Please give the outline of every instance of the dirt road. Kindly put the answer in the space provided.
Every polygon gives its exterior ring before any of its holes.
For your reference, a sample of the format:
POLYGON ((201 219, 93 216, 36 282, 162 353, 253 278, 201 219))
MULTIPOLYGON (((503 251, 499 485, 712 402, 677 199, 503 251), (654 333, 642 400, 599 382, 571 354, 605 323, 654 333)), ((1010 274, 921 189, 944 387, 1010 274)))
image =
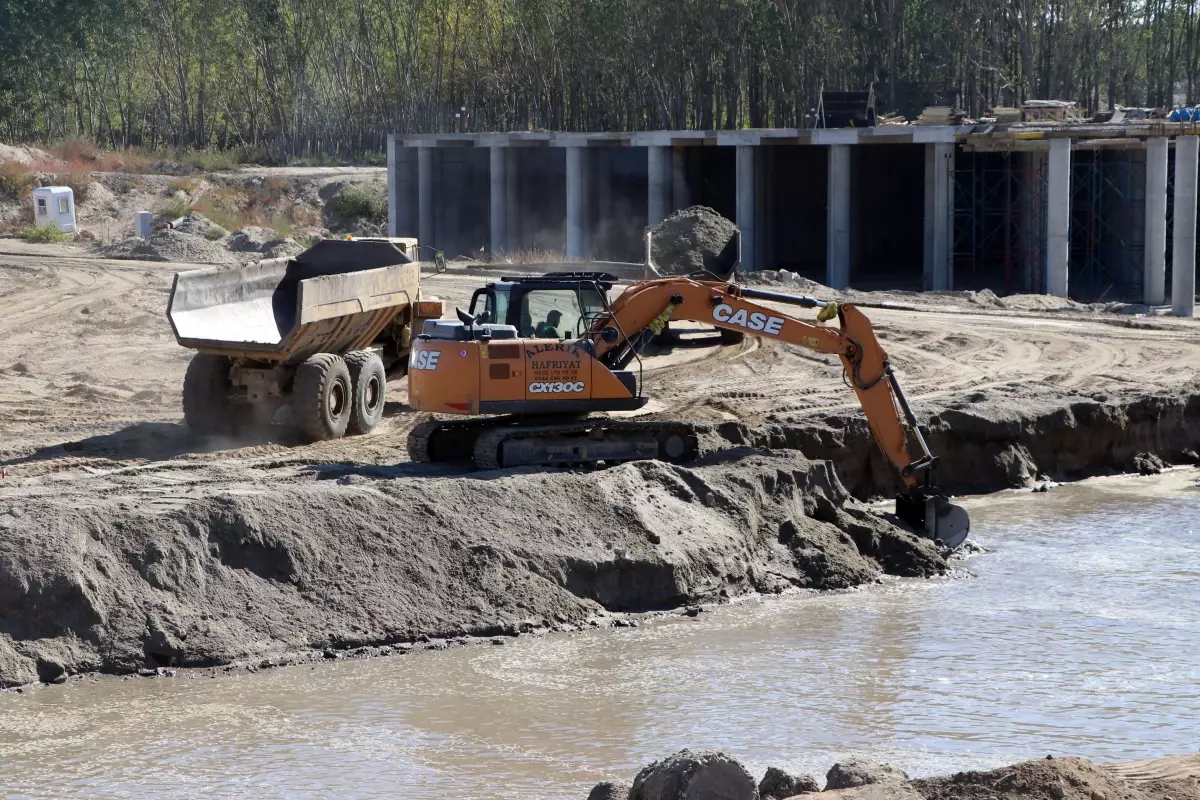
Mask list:
MULTIPOLYGON (((388 417, 375 435, 298 447, 283 434, 256 442, 212 443, 213 453, 197 453, 182 424, 179 392, 190 353, 176 345, 164 315, 172 276, 189 265, 95 259, 81 248, 2 241, 0 251, 0 463, 10 481, 45 474, 107 469, 185 455, 195 466, 215 459, 299 463, 345 461, 385 465, 405 461, 404 441, 415 415, 406 414, 404 380, 390 384, 388 417)), ((1200 375, 1200 325, 1167 317, 1137 318, 1102 313, 981 311, 948 297, 922 312, 873 308, 869 312, 911 398, 918 402, 997 387, 1112 393, 1178 388, 1200 375)), ((750 424, 856 406, 833 359, 790 345, 750 340, 738 347, 718 347, 713 337, 693 331, 674 352, 645 359, 646 385, 657 414, 700 421, 739 420, 750 424)), ((426 279, 426 289, 454 304, 464 305, 483 278, 442 275, 426 279)))

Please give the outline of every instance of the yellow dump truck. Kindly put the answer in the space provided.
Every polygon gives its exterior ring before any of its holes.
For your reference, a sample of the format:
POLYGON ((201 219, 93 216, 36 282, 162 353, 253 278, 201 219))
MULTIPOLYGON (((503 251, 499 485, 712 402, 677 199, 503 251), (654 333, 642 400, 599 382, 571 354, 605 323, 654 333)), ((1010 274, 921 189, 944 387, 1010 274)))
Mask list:
POLYGON ((416 262, 416 239, 371 239, 323 240, 296 257, 266 260, 240 268, 218 268, 177 273, 169 300, 168 316, 179 345, 196 350, 182 385, 185 422, 196 434, 233 435, 272 424, 290 424, 304 440, 316 441, 369 432, 383 418, 388 370, 397 373, 406 370, 411 341, 427 319, 441 318, 444 304, 437 299, 420 296, 420 267, 416 262))

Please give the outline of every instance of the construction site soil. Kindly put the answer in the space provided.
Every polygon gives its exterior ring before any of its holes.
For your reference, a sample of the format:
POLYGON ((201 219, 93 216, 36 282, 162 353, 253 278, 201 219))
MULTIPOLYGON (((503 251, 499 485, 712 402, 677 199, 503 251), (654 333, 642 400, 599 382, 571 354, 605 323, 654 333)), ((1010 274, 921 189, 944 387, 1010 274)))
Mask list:
MULTIPOLYGON (((82 672, 283 661, 448 637, 512 635, 527 630, 622 622, 622 613, 658 610, 755 592, 846 588, 889 574, 927 577, 948 571, 946 556, 862 502, 888 496, 897 487, 834 360, 790 345, 752 340, 725 347, 711 331, 683 328, 678 343, 644 359, 652 415, 696 423, 706 455, 696 464, 634 463, 599 472, 513 470, 470 474, 411 464, 404 449, 407 432, 423 418, 405 406, 405 380, 392 381, 385 422, 371 435, 303 446, 276 431, 251 441, 197 441, 181 423, 180 386, 191 353, 176 345, 164 315, 172 275, 185 264, 98 258, 82 248, 3 241, 0 248, 0 688, 82 672)), ((871 295, 860 295, 942 462, 941 481, 952 492, 983 492, 1196 461, 1200 443, 1200 338, 1194 321, 1118 314, 1091 308, 1011 310, 965 295, 871 295)), ((424 287, 453 305, 465 305, 481 278, 449 274, 428 277, 424 287)))

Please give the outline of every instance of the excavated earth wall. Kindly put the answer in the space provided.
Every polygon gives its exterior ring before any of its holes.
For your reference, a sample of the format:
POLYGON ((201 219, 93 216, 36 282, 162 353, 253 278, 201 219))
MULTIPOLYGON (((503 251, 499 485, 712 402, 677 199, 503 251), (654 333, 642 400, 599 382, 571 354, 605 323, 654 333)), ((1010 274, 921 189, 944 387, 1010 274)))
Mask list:
POLYGON ((882 573, 931 577, 949 568, 935 547, 856 506, 826 462, 808 460, 797 452, 759 453, 732 449, 687 468, 645 461, 591 473, 513 471, 462 476, 379 478, 352 467, 312 470, 276 490, 219 491, 165 512, 156 512, 132 497, 43 496, 0 506, 0 687, 55 680, 83 671, 125 672, 160 667, 214 665, 461 636, 496 636, 583 623, 618 612, 662 609, 739 594, 792 588, 841 589, 872 581, 882 573))
MULTIPOLYGON (((1186 391, 1132 392, 1121 395, 1064 395, 1060 392, 1032 393, 1028 385, 977 390, 943 405, 917 407, 918 418, 926 420, 922 430, 932 452, 940 458, 938 481, 946 491, 956 494, 973 494, 1031 486, 1040 481, 1064 482, 1111 474, 1155 471, 1162 465, 1200 464, 1200 384, 1186 391)), ((716 426, 717 442, 799 450, 811 458, 830 461, 850 494, 863 499, 894 495, 901 488, 898 474, 880 452, 860 411, 849 411, 788 419, 782 415, 765 425, 752 428, 736 422, 716 426)))

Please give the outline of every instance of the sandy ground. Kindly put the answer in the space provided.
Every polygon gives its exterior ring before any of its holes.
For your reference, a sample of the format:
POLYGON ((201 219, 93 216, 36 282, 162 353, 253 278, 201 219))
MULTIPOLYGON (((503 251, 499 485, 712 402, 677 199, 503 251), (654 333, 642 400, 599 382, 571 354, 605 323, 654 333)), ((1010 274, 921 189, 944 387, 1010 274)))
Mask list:
MULTIPOLYGON (((52 472, 85 475, 90 471, 185 455, 192 461, 282 459, 291 462, 347 460, 389 465, 405 459, 404 441, 417 416, 406 413, 404 380, 389 385, 389 416, 374 435, 298 447, 284 436, 199 455, 182 426, 179 391, 191 352, 176 346, 164 314, 173 273, 190 265, 98 259, 82 248, 0 240, 0 463, 9 482, 52 472)), ((1200 375, 1200 325, 1190 320, 1097 313, 989 311, 942 297, 919 311, 873 308, 869 312, 911 399, 918 403, 1002 386, 1039 392, 1113 393, 1181 388, 1200 375)), ((672 353, 645 359, 646 385, 659 415, 699 421, 739 420, 755 426, 767 419, 857 408, 833 360, 796 346, 750 339, 736 347, 718 347, 713 336, 691 331, 672 353)), ((453 304, 465 305, 482 276, 428 276, 424 288, 453 304)))

